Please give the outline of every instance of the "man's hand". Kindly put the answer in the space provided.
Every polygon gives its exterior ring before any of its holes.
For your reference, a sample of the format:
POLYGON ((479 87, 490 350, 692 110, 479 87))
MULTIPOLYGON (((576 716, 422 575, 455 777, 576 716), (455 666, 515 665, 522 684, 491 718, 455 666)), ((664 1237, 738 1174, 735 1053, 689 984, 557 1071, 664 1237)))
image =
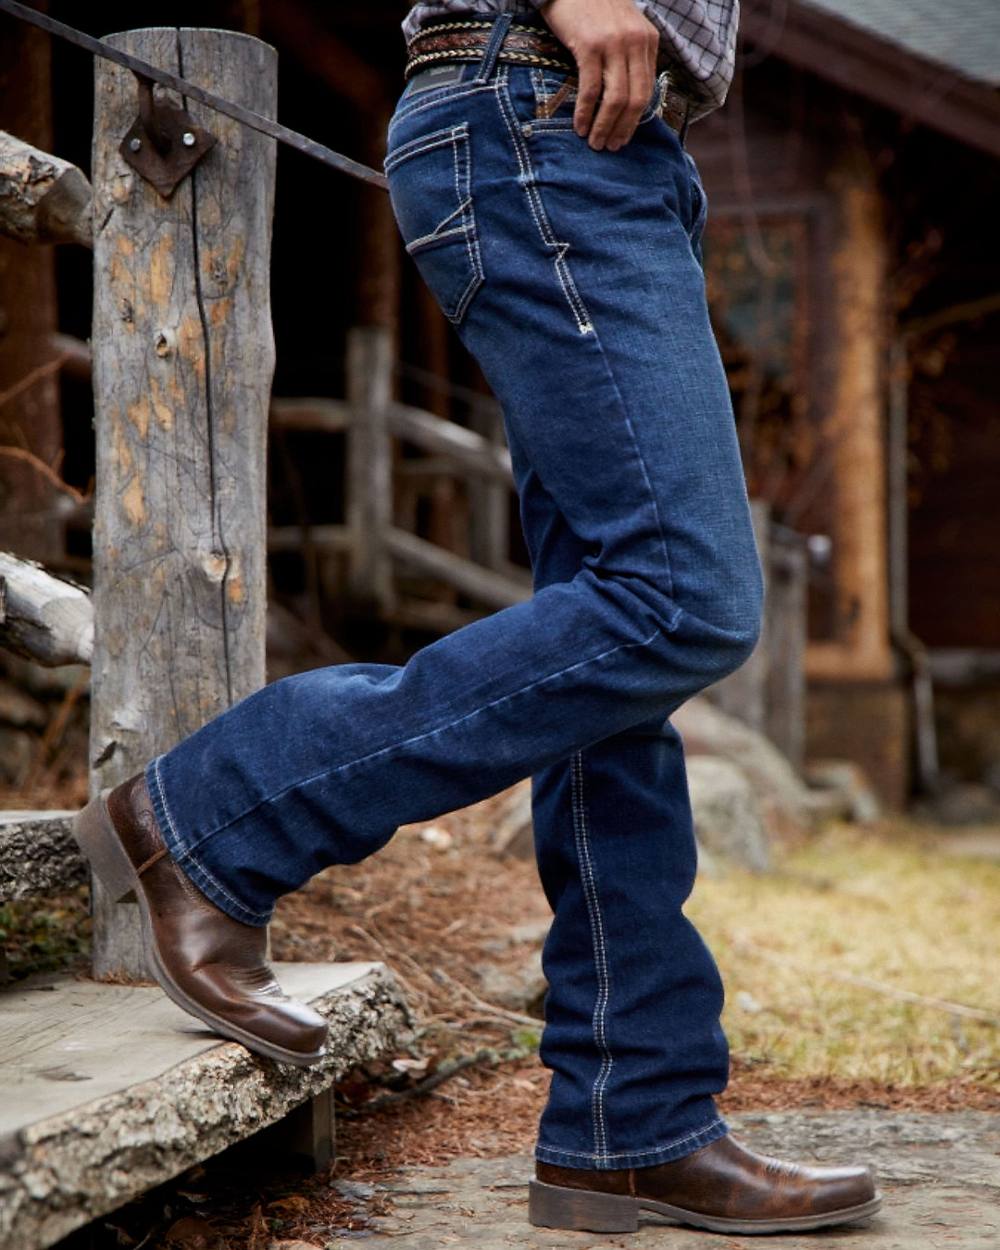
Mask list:
POLYGON ((651 94, 656 76, 658 32, 651 22, 636 8, 632 0, 550 0, 539 9, 554 34, 568 47, 577 62, 579 85, 573 124, 577 134, 588 137, 591 148, 616 150, 630 140, 651 94))

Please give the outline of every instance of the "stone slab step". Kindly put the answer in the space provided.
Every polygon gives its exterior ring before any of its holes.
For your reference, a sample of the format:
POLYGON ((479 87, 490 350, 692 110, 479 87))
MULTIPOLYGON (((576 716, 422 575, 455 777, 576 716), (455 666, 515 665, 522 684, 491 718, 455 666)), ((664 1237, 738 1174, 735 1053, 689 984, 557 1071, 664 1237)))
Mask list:
POLYGON ((256 1057, 239 1044, 222 1041, 173 1004, 155 985, 123 986, 57 975, 39 975, 0 993, 0 1250, 40 1250, 95 1218, 284 1117, 293 1108, 324 1091, 358 1063, 397 1051, 411 1027, 410 1013, 392 973, 381 963, 275 964, 279 979, 288 994, 310 1003, 331 1022, 329 1056, 306 1070, 256 1057))

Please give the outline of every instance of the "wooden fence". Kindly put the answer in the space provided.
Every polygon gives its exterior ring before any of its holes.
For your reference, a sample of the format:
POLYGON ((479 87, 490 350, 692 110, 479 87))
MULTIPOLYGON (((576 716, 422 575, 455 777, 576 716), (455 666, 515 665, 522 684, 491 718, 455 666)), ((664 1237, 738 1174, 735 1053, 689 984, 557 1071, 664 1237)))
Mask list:
MULTIPOLYGON (((93 521, 92 593, 12 554, 0 554, 0 643, 45 664, 90 663, 90 793, 116 784, 265 681, 266 452, 273 356, 269 303, 270 242, 274 184, 274 142, 217 114, 198 119, 141 90, 128 72, 102 59, 96 65, 93 191, 80 171, 7 135, 0 136, 0 231, 25 243, 90 242, 94 252, 94 347, 61 342, 56 359, 93 375, 97 481, 93 500, 73 508, 93 521), (128 161, 145 153, 147 172, 188 165, 184 150, 195 145, 208 154, 165 195, 128 161)), ((43 985, 7 990, 0 1011, 0 1250, 35 1250, 301 1106, 305 1146, 321 1164, 331 1151, 331 1085, 356 1063, 393 1053, 409 1033, 409 1014, 392 975, 380 964, 287 964, 279 974, 292 994, 313 1002, 331 1021, 329 1052, 317 1067, 290 1070, 206 1035, 154 987, 148 987, 136 905, 113 903, 92 883, 94 982, 52 976, 43 985)), ((188 78, 243 105, 273 116, 276 90, 275 51, 258 40, 231 32, 164 28, 108 36, 111 44, 188 78)), ((71 812, 0 813, 0 903, 75 887, 85 872, 70 832, 71 812)))

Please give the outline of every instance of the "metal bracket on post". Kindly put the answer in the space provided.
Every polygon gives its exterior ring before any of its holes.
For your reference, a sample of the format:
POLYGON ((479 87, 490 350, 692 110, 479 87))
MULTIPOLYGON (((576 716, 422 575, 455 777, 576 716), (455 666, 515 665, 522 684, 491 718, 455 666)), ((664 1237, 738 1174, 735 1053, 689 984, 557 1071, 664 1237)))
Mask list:
POLYGON ((169 199, 178 185, 193 169, 217 141, 212 134, 196 124, 187 111, 155 98, 153 80, 135 72, 138 87, 139 113, 118 149, 126 163, 157 190, 164 199, 169 199))

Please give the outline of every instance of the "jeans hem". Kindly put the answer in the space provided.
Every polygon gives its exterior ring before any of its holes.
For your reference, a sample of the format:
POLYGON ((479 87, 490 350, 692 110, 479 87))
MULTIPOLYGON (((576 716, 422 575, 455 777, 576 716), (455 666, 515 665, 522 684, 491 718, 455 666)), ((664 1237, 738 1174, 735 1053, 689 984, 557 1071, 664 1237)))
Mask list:
POLYGON ((540 1143, 536 1145, 534 1156, 537 1161, 559 1166, 583 1168, 593 1170, 613 1170, 653 1166, 682 1158, 728 1134, 730 1130, 728 1125, 721 1117, 715 1117, 706 1125, 660 1146, 633 1151, 607 1152, 599 1153, 563 1150, 540 1143))
POLYGON ((271 913, 256 913, 237 899, 185 848, 170 815, 162 785, 159 766, 162 755, 149 762, 144 771, 147 787, 160 832, 171 858, 177 866, 214 905, 236 921, 254 927, 264 927, 271 918, 271 913))

